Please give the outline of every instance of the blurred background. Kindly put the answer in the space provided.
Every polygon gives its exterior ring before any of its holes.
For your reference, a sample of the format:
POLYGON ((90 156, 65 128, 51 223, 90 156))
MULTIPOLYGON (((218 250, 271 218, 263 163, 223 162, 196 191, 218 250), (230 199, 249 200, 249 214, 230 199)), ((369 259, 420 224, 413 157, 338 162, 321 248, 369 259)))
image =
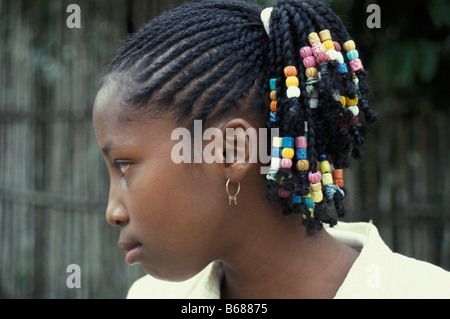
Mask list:
MULTIPOLYGON (((0 298, 123 298, 132 282, 145 273, 137 266, 130 267, 125 264, 122 252, 117 249, 118 230, 107 224, 104 213, 107 201, 109 178, 92 129, 91 111, 97 88, 99 73, 120 47, 125 36, 156 15, 184 1, 173 0, 0 0, 0 298), (81 29, 69 29, 66 24, 68 4, 77 3, 81 9, 81 29), (69 289, 66 284, 69 264, 79 264, 81 271, 81 288, 69 289)), ((346 174, 346 185, 351 194, 347 199, 348 221, 373 221, 386 242, 394 251, 450 269, 450 128, 450 90, 448 78, 450 71, 450 1, 439 0, 381 1, 328 0, 331 7, 340 15, 357 45, 373 86, 371 107, 381 114, 380 122, 366 132, 366 158, 346 174), (367 5, 377 3, 381 10, 381 28, 368 28, 366 22, 371 13, 366 12, 367 5)), ((264 5, 272 5, 274 1, 254 1, 264 5)))

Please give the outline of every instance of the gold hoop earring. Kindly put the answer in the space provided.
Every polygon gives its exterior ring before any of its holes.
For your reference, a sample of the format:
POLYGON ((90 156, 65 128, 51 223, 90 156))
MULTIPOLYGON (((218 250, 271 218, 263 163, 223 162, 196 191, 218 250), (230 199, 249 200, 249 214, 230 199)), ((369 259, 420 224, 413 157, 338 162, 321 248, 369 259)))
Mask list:
POLYGON ((238 189, 235 195, 231 195, 229 192, 229 186, 230 178, 229 178, 226 183, 226 191, 229 197, 229 205, 231 205, 231 201, 233 200, 236 206, 237 204, 237 195, 239 194, 240 190, 240 183, 238 183, 238 189))

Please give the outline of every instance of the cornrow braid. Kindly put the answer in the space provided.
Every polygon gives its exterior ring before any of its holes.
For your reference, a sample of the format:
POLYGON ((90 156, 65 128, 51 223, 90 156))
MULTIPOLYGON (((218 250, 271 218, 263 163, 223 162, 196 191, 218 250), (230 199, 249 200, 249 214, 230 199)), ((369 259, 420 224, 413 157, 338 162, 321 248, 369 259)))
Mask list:
POLYGON ((240 0, 209 0, 182 5, 154 19, 129 36, 122 48, 106 69, 104 81, 110 77, 123 79, 122 84, 127 86, 125 105, 150 113, 170 112, 180 124, 190 125, 195 120, 214 121, 231 112, 244 110, 250 114, 261 114, 269 128, 278 128, 281 136, 273 138, 271 166, 266 178, 266 198, 280 203, 284 215, 297 214, 302 218, 308 234, 312 235, 321 229, 324 223, 334 227, 338 219, 346 214, 343 201, 347 193, 343 183, 343 169, 349 167, 352 159, 362 159, 364 139, 360 132, 358 110, 362 110, 368 123, 376 121, 376 115, 369 107, 366 96, 369 92, 365 72, 354 44, 338 16, 326 5, 318 1, 281 0, 271 9, 269 21, 261 22, 262 7, 240 0))

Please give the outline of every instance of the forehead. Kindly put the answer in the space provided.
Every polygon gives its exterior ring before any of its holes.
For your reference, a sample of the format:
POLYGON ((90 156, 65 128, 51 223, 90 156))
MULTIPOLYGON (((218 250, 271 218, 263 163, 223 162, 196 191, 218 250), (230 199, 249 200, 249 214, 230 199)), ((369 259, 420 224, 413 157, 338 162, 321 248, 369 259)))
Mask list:
POLYGON ((104 84, 98 92, 94 103, 93 112, 93 122, 96 135, 101 148, 111 144, 117 144, 125 142, 129 143, 133 142, 142 143, 155 139, 160 140, 170 140, 172 130, 176 127, 175 121, 168 116, 161 116, 157 118, 148 116, 144 113, 151 112, 134 109, 124 103, 124 97, 126 93, 126 88, 115 81, 104 82, 104 84))

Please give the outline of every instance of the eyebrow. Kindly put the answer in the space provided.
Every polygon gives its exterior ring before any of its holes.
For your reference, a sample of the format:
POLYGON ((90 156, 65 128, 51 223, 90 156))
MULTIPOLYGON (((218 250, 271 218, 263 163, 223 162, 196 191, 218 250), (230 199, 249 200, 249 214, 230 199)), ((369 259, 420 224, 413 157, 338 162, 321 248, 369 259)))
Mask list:
POLYGON ((105 146, 101 148, 101 150, 104 155, 108 155, 111 151, 111 150, 113 147, 113 143, 114 142, 111 141, 107 142, 105 146))

